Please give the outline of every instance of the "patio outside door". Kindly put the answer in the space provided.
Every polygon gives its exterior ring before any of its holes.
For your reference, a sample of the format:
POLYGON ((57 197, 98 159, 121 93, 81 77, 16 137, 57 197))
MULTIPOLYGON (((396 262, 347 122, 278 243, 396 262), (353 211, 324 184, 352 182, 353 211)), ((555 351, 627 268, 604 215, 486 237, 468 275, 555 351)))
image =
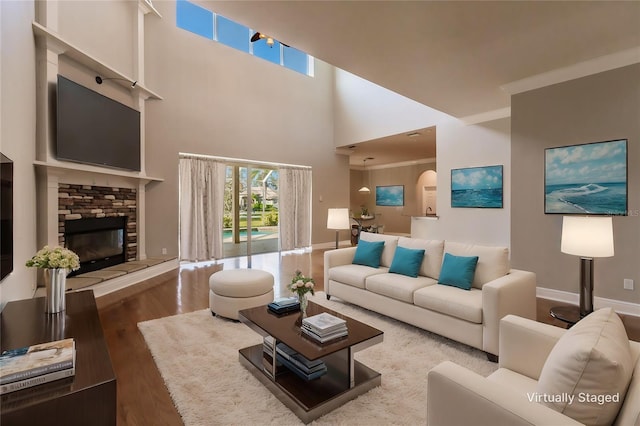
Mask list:
POLYGON ((223 227, 223 236, 224 258, 250 255, 260 253, 277 252, 279 248, 278 215, 278 170, 261 166, 254 166, 237 163, 227 164, 225 185, 223 227))

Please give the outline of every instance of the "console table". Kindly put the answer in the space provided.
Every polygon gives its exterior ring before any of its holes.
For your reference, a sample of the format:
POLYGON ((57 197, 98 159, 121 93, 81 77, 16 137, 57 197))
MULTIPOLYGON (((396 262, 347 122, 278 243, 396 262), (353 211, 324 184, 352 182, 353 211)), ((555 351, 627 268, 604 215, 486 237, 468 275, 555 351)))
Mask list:
POLYGON ((116 380, 98 314, 93 291, 88 290, 66 294, 66 312, 53 315, 45 314, 44 298, 36 298, 9 302, 0 314, 1 342, 1 350, 13 349, 39 343, 67 338, 74 338, 76 345, 76 371, 74 376, 25 389, 1 395, 0 412, 0 423, 4 425, 32 425, 38 422, 69 425, 116 425, 116 380))

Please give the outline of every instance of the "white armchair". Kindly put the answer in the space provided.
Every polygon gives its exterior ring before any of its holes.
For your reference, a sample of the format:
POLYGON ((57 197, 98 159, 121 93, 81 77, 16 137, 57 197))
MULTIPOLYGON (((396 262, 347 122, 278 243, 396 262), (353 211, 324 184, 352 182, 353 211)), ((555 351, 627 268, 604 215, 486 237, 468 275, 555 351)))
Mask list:
MULTIPOLYGON (((543 368, 557 342, 568 330, 540 323, 509 314, 500 321, 500 350, 499 369, 486 378, 451 362, 443 362, 428 372, 427 423, 431 426, 489 425, 493 426, 540 425, 578 425, 582 423, 536 400, 540 395, 536 393, 543 368)), ((629 341, 629 356, 626 371, 633 371, 628 387, 614 416, 614 425, 627 426, 640 426, 640 342, 629 341)), ((564 374, 554 373, 554 377, 567 378, 564 374)), ((564 357, 566 363, 572 357, 564 357)), ((597 419, 594 424, 602 424, 597 419)), ((588 385, 594 385, 592 380, 588 385)))

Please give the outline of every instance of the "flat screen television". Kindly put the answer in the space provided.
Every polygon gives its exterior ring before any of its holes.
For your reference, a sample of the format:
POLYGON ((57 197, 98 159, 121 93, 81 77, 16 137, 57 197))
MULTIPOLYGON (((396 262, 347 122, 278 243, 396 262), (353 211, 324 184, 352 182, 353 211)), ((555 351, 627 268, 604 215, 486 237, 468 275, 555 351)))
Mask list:
POLYGON ((0 181, 1 185, 0 196, 0 257, 0 280, 4 279, 13 269, 13 162, 3 154, 0 154, 0 181))
POLYGON ((56 159, 140 172, 140 115, 138 111, 89 89, 58 74, 57 89, 57 108, 56 159))

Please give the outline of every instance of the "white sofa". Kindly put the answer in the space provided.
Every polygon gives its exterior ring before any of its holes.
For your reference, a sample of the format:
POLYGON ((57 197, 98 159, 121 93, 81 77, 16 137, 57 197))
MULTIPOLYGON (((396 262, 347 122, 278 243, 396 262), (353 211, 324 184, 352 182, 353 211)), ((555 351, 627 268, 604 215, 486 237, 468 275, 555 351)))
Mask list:
POLYGON ((446 361, 433 368, 428 374, 427 388, 427 425, 432 426, 447 426, 470 425, 484 426, 509 425, 597 425, 640 426, 640 343, 628 340, 621 322, 613 327, 614 313, 610 308, 605 308, 584 319, 569 330, 510 315, 502 319, 500 331, 500 354, 499 369, 486 378, 452 362, 446 361), (555 397, 545 401, 544 395, 555 397), (594 398, 596 402, 590 403, 589 398, 594 398))
POLYGON ((497 361, 499 345, 499 320, 509 313, 534 320, 536 315, 536 275, 532 272, 510 269, 508 248, 502 247, 493 247, 447 241, 419 239, 363 232, 359 239, 366 241, 384 241, 384 248, 380 260, 380 268, 375 268, 352 263, 357 247, 343 248, 324 252, 324 289, 328 299, 332 296, 452 339, 485 351, 491 360, 497 361), (444 253, 460 256, 479 256, 471 290, 467 290, 438 283, 444 253), (388 272, 398 245, 410 249, 425 249, 425 254, 417 278, 388 272))

